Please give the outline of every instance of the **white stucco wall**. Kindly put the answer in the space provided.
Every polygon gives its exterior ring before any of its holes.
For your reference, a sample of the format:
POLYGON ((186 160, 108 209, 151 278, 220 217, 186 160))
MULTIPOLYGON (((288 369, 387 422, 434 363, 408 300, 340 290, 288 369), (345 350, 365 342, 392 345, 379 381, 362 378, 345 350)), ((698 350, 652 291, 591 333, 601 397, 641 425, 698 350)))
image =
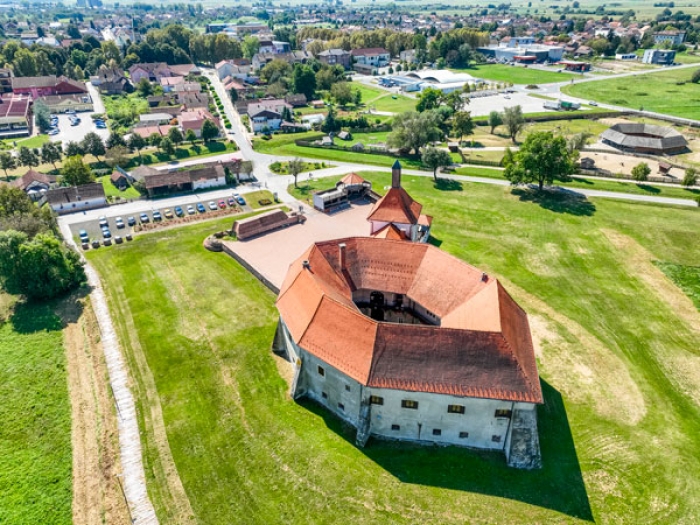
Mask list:
POLYGON ((222 186, 226 184, 224 176, 213 179, 200 180, 193 182, 193 189, 195 190, 222 186))

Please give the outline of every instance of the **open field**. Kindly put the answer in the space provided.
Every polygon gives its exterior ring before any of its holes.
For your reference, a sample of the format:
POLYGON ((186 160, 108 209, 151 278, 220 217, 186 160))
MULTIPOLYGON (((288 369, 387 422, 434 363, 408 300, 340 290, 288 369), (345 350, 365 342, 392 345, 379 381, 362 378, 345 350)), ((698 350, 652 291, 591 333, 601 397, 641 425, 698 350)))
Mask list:
POLYGON ((692 119, 700 119, 700 92, 697 85, 689 82, 693 72, 691 68, 637 76, 633 79, 627 78, 622 78, 580 83, 563 87, 562 91, 567 94, 586 99, 637 109, 642 107, 646 110, 692 119), (686 82, 680 86, 677 82, 686 82))
POLYGON ((19 525, 50 524, 72 524, 71 435, 71 414, 61 320, 53 313, 51 305, 18 303, 13 306, 7 295, 3 296, 0 315, 0 431, 0 523, 19 525))
POLYGON ((138 198, 141 196, 139 192, 134 187, 130 185, 123 191, 118 189, 111 181, 109 175, 104 175, 95 179, 103 185, 106 197, 119 197, 126 199, 138 198))
POLYGON ((510 82, 514 84, 542 84, 560 82, 565 82, 577 76, 570 73, 558 73, 557 70, 548 71, 530 67, 526 68, 522 66, 512 66, 501 64, 486 64, 484 65, 476 65, 469 68, 455 69, 453 70, 470 74, 474 77, 497 82, 510 82))
MULTIPOLYGON (((508 469, 502 456, 449 447, 427 447, 372 441, 362 451, 353 446, 354 434, 315 405, 288 400, 284 366, 269 353, 276 320, 273 295, 230 258, 202 250, 202 238, 231 222, 200 224, 139 237, 131 244, 87 254, 102 274, 117 328, 131 366, 141 414, 149 487, 162 523, 194 521, 201 523, 427 523, 584 523, 619 524, 696 522, 700 500, 700 356, 700 315, 689 299, 652 264, 653 259, 689 266, 700 260, 700 247, 694 240, 700 221, 699 211, 604 200, 586 201, 535 198, 523 191, 477 184, 447 183, 434 188, 431 178, 405 176, 404 187, 435 217, 433 243, 498 277, 531 316, 546 403, 539 412, 544 469, 530 473, 508 469), (168 468, 175 464, 183 490, 168 468)), ((389 174, 367 174, 377 189, 389 184, 389 174)))

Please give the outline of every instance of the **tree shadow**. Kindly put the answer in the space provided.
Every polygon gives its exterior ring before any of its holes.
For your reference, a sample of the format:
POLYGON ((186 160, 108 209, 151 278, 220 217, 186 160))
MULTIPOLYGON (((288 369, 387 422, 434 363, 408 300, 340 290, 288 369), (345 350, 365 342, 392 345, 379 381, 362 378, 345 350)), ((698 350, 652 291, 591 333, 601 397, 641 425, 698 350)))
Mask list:
POLYGON ((9 319, 15 331, 21 334, 29 334, 44 331, 52 331, 61 330, 69 324, 77 322, 84 310, 84 300, 91 291, 91 287, 83 286, 78 289, 62 297, 47 301, 30 301, 26 300, 17 302, 9 319))
POLYGON ((596 206, 583 195, 574 191, 567 190, 563 188, 538 190, 531 188, 515 188, 510 192, 514 195, 518 196, 521 202, 532 202, 538 204, 543 208, 558 213, 563 213, 580 216, 592 216, 596 210, 596 206))
POLYGON ((433 184, 434 188, 440 191, 463 191, 463 186, 462 182, 454 179, 446 178, 438 178, 433 184))
POLYGON ((595 183, 592 181, 591 180, 579 177, 574 178, 572 180, 576 182, 580 182, 584 184, 590 185, 594 185, 595 183))
MULTIPOLYGON (((507 466, 504 454, 496 451, 485 451, 452 446, 434 446, 395 441, 372 439, 362 451, 370 459, 404 483, 468 492, 509 499, 553 510, 578 519, 594 522, 564 403, 560 393, 545 381, 541 380, 545 404, 538 408, 538 422, 543 468, 536 470, 519 470, 507 466)), ((354 444, 355 428, 336 417, 323 407, 307 399, 302 399, 299 404, 323 419, 327 426, 348 442, 354 444)))
POLYGON ((636 186, 640 189, 645 192, 656 194, 659 194, 661 191, 661 189, 655 186, 644 184, 636 184, 636 186))

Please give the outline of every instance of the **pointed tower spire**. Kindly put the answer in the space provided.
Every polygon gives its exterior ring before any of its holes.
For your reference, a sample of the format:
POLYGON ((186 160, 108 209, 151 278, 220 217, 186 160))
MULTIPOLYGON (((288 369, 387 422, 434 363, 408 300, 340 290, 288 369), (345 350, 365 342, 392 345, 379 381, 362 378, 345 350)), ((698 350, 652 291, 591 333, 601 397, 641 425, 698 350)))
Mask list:
POLYGON ((391 188, 401 188, 401 166, 400 161, 396 160, 392 167, 392 181, 391 188))

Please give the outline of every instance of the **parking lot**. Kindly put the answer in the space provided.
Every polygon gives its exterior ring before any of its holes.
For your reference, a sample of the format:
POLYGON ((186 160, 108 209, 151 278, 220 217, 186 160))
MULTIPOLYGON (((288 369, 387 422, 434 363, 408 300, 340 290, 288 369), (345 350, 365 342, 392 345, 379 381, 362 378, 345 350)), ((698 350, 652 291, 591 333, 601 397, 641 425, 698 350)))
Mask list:
MULTIPOLYGON (((147 224, 159 223, 165 226, 170 221, 176 219, 176 207, 158 207, 156 202, 151 202, 152 209, 127 215, 115 216, 103 216, 112 239, 117 236, 124 238, 128 234, 133 234, 140 230, 140 226, 147 224), (160 212, 161 220, 154 219, 154 212, 160 212), (122 220, 124 227, 117 227, 118 218, 122 220), (166 210, 170 210, 171 218, 166 216, 166 210)), ((193 197, 190 203, 179 205, 183 217, 188 217, 205 219, 211 217, 217 211, 219 215, 223 212, 230 213, 245 213, 253 210, 248 203, 242 204, 235 203, 232 207, 229 202, 232 196, 202 201, 193 197), (219 203, 224 200, 223 208, 219 203), (187 209, 191 206, 191 212, 187 209)), ((70 225, 72 235, 80 245, 78 237, 81 230, 85 230, 91 242, 96 239, 101 241, 105 239, 100 223, 100 218, 93 219, 81 222, 77 222, 70 225)))
POLYGON ((106 129, 100 129, 95 126, 89 112, 81 112, 74 115, 81 119, 80 123, 73 127, 70 122, 71 115, 63 114, 58 114, 58 122, 59 134, 49 136, 52 142, 62 142, 64 146, 67 142, 72 141, 80 142, 86 134, 92 131, 97 133, 105 141, 108 137, 110 132, 106 129))

